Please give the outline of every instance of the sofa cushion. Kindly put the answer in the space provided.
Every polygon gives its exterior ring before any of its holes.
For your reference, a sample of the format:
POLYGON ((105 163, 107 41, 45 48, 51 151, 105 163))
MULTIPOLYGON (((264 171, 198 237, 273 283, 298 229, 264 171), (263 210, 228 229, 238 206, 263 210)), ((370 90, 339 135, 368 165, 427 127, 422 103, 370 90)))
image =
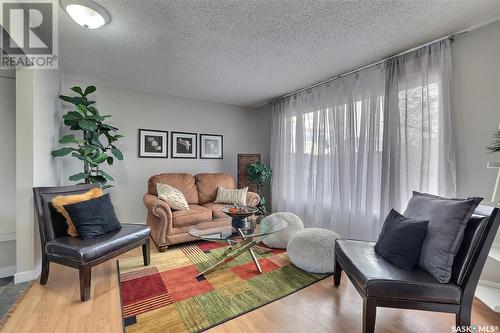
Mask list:
POLYGON ((335 255, 338 261, 352 280, 363 292, 366 296, 375 297, 415 300, 446 303, 452 303, 459 304, 461 299, 461 289, 453 283, 441 283, 435 279, 432 275, 425 271, 418 268, 412 271, 406 271, 395 266, 374 252, 375 243, 363 241, 344 239, 337 239, 335 246, 335 255))
POLYGON ((233 204, 240 205, 246 205, 247 197, 248 187, 241 189, 229 189, 219 186, 218 189, 217 196, 214 202, 217 203, 233 204))
POLYGON ((224 218, 228 217, 228 215, 222 212, 222 208, 227 206, 227 204, 210 203, 206 203, 206 204, 201 205, 211 210, 214 219, 220 218, 224 218))
POLYGON ((210 209, 197 205, 189 205, 189 210, 174 211, 172 212, 173 222, 174 227, 178 228, 188 226, 195 225, 201 222, 204 222, 212 220, 212 212, 210 209))
POLYGON ((172 210, 184 210, 189 209, 188 204, 182 192, 179 190, 167 184, 157 183, 157 187, 158 197, 164 201, 169 205, 172 210))
POLYGON ((392 208, 385 221, 377 242, 375 246, 375 252, 398 267, 405 270, 413 270, 418 263, 420 255, 422 243, 425 237, 427 231, 428 221, 424 221, 407 218, 392 208))
POLYGON ((148 192, 153 195, 158 195, 157 191, 156 184, 159 183, 167 184, 181 191, 184 195, 189 205, 190 204, 198 204, 199 201, 198 196, 198 191, 195 184, 195 178, 191 174, 183 173, 164 173, 150 177, 148 184, 148 192))
POLYGON ((70 217, 67 211, 65 210, 64 205, 66 205, 92 199, 99 197, 103 195, 103 191, 99 188, 94 188, 86 192, 81 194, 71 195, 60 195, 53 198, 51 202, 55 210, 64 217, 68 226, 67 230, 67 234, 73 237, 78 237, 78 233, 76 227, 70 217))
POLYGON ((109 193, 97 198, 67 205, 63 205, 74 223, 81 239, 89 239, 122 228, 116 216, 114 208, 109 193))
POLYGON ((419 266, 430 273, 441 282, 446 283, 450 281, 453 262, 461 244, 467 223, 482 198, 454 199, 449 199, 424 193, 414 191, 412 196, 403 215, 409 218, 429 221, 427 232, 423 242, 419 262, 419 266))
POLYGON ((196 180, 196 185, 198 192, 199 204, 203 204, 215 201, 217 194, 218 188, 219 186, 230 189, 235 189, 236 187, 235 181, 231 175, 226 173, 203 173, 195 176, 196 180))

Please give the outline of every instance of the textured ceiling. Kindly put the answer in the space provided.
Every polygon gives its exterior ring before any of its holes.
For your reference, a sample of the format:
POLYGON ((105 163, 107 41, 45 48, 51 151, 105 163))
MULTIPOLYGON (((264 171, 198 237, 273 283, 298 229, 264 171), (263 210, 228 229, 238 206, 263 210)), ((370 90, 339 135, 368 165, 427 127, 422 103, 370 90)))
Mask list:
POLYGON ((60 66, 64 74, 92 81, 140 90, 246 106, 254 106, 272 98, 332 76, 367 64, 384 57, 445 35, 500 16, 500 1, 443 1, 318 1, 276 0, 246 1, 188 0, 172 1, 150 0, 98 0, 112 16, 110 24, 97 30, 87 30, 75 24, 61 9, 59 14, 60 34, 60 66))

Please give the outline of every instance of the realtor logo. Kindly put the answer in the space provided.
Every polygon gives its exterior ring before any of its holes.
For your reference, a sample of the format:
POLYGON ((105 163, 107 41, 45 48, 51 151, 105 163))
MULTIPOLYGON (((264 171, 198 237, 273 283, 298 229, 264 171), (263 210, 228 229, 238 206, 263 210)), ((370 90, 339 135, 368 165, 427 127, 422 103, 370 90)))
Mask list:
POLYGON ((57 4, 52 0, 33 0, 29 1, 9 0, 0 0, 2 4, 0 17, 2 29, 0 38, 2 51, 1 55, 0 68, 22 68, 53 69, 58 67, 57 46, 57 4))

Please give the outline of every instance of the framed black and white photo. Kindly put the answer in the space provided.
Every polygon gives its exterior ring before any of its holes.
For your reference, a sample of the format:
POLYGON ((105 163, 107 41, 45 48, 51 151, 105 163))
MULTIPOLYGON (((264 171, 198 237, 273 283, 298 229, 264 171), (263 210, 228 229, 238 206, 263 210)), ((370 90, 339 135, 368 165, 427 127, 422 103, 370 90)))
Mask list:
POLYGON ((204 134, 200 134, 200 158, 205 159, 223 159, 223 135, 204 134))
POLYGON ((172 153, 171 158, 190 158, 194 159, 197 158, 197 133, 175 132, 171 132, 171 145, 172 153))
POLYGON ((168 131, 153 130, 145 129, 139 129, 139 157, 156 158, 168 158, 168 131))

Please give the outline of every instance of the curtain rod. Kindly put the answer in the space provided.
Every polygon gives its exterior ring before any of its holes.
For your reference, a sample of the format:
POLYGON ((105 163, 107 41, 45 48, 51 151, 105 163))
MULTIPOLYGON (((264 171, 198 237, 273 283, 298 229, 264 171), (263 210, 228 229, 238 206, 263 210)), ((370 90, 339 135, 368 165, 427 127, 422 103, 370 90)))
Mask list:
POLYGON ((336 80, 349 75, 354 74, 361 71, 378 65, 386 61, 400 56, 411 52, 437 42, 448 39, 452 40, 456 37, 463 35, 469 32, 468 30, 452 34, 451 34, 415 47, 391 56, 382 59, 364 66, 332 77, 318 82, 308 86, 275 98, 266 103, 267 104, 289 97, 296 94, 307 90, 336 80))
POLYGON ((274 102, 291 96, 326 83, 331 82, 343 77, 356 73, 360 71, 371 67, 376 66, 386 61, 405 54, 409 53, 418 49, 443 40, 448 39, 452 40, 457 37, 459 37, 472 31, 494 22, 498 20, 496 17, 495 19, 472 26, 468 28, 445 36, 420 45, 407 50, 385 58, 370 64, 335 76, 321 81, 278 97, 276 97, 263 104, 264 105, 270 104, 274 102))

